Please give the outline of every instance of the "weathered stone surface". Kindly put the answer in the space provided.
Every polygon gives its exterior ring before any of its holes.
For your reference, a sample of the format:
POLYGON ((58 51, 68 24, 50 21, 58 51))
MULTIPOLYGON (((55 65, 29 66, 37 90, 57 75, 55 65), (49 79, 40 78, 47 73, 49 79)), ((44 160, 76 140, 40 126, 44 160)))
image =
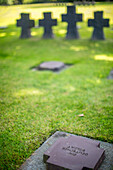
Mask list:
POLYGON ((82 14, 76 14, 76 10, 75 6, 67 6, 67 14, 63 14, 62 17, 62 22, 67 22, 68 24, 66 38, 69 39, 79 39, 80 38, 77 27, 76 23, 79 22, 83 21, 82 20, 82 14))
POLYGON ((104 40, 105 38, 104 34, 103 27, 109 27, 109 19, 103 19, 103 11, 96 11, 98 12, 94 12, 94 19, 89 19, 88 22, 88 26, 90 27, 94 27, 94 32, 93 30, 92 38, 90 39, 95 40, 104 40))
POLYGON ((22 27, 21 35, 20 38, 27 38, 31 37, 31 33, 30 29, 35 26, 34 21, 35 20, 30 20, 29 18, 29 14, 25 13, 21 13, 21 19, 19 20, 17 20, 17 25, 18 27, 22 27))
POLYGON ((113 70, 111 70, 109 75, 108 78, 109 79, 113 79, 113 70))
POLYGON ((61 62, 55 61, 48 61, 50 62, 45 62, 41 63, 38 67, 39 70, 45 70, 58 71, 64 68, 65 66, 65 64, 61 62))
MULTIPOLYGON (((68 133, 57 131, 58 132, 54 132, 56 133, 54 134, 43 143, 40 148, 35 151, 30 157, 30 158, 26 160, 24 164, 22 164, 22 166, 18 169, 23 170, 46 170, 46 167, 44 162, 43 161, 43 154, 58 140, 62 138, 64 138, 64 139, 69 137, 70 136, 75 136, 77 135, 73 135, 68 133)), ((98 141, 96 142, 100 142, 100 146, 105 150, 105 158, 103 162, 98 170, 112 170, 113 166, 113 144, 110 144, 106 142, 98 141)), ((89 138, 83 137, 81 138, 86 139, 87 139, 89 138)))
POLYGON ((47 170, 51 170, 52 169, 57 170, 61 169, 74 170, 80 170, 84 169, 84 168, 97 170, 104 158, 104 150, 100 148, 99 149, 100 144, 101 143, 90 139, 86 139, 82 137, 76 136, 70 136, 70 137, 63 139, 65 138, 60 139, 53 145, 44 153, 44 162, 45 162, 47 166, 47 170))
POLYGON ((39 26, 40 26, 44 27, 44 31, 43 38, 47 39, 50 38, 54 38, 54 35, 52 30, 52 26, 56 26, 57 24, 57 19, 52 19, 51 16, 51 12, 48 12, 44 13, 44 19, 40 20, 39 21, 39 26))
POLYGON ((0 26, 0 29, 4 29, 8 28, 8 26, 0 26))

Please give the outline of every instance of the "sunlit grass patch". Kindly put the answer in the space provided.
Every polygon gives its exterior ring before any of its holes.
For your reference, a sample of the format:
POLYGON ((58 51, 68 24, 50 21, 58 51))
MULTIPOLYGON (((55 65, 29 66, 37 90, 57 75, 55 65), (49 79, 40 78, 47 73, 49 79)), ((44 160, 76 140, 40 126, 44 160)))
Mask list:
POLYGON ((20 96, 33 95, 40 95, 44 93, 37 89, 23 89, 18 92, 14 93, 14 96, 18 96, 16 97, 20 96))
POLYGON ((5 37, 6 35, 6 33, 0 33, 0 37, 5 37))
POLYGON ((95 58, 95 60, 100 60, 113 61, 113 56, 111 57, 104 55, 97 55, 93 58, 95 58))

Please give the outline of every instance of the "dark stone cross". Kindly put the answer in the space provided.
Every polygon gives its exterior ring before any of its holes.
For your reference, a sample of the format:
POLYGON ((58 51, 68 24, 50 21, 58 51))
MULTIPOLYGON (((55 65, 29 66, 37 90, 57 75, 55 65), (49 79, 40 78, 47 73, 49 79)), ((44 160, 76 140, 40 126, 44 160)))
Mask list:
POLYGON ((90 39, 95 40, 104 40, 105 39, 103 29, 103 27, 109 27, 109 19, 103 19, 103 11, 96 11, 98 12, 94 12, 94 19, 89 19, 88 22, 88 26, 91 27, 91 26, 94 27, 94 32, 93 30, 92 38, 90 39))
POLYGON ((21 13, 21 19, 19 20, 17 20, 17 25, 18 27, 22 27, 21 35, 20 38, 27 38, 31 37, 31 33, 30 28, 34 27, 35 23, 34 25, 34 20, 30 20, 29 18, 29 14, 25 13, 21 13))
POLYGON ((44 27, 44 31, 43 38, 46 38, 44 39, 49 38, 54 38, 54 35, 52 30, 52 26, 56 26, 57 24, 57 19, 52 19, 51 16, 51 12, 47 12, 45 13, 44 14, 44 19, 40 20, 39 21, 39 26, 40 26, 44 27))
POLYGON ((82 14, 76 14, 76 10, 75 6, 67 6, 67 14, 63 14, 62 16, 62 20, 63 22, 67 22, 68 23, 67 32, 66 38, 69 39, 79 39, 80 38, 79 35, 76 24, 77 22, 81 22, 82 20, 82 14))

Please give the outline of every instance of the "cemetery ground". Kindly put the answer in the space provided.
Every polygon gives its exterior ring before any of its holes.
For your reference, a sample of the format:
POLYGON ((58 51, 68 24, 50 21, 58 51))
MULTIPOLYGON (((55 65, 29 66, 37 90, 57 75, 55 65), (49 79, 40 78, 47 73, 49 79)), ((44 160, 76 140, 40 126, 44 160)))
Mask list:
POLYGON ((34 5, 27 5, 0 7, 0 25, 3 26, 8 25, 8 28, 0 30, 0 103, 1 125, 1 158, 0 169, 16 169, 53 133, 58 130, 92 138, 113 143, 113 80, 108 80, 107 77, 112 69, 113 65, 113 3, 104 4, 104 3, 93 6, 77 6, 77 13, 83 13, 83 22, 76 24, 82 27, 78 30, 82 39, 76 40, 65 40, 66 27, 66 23, 61 22, 61 14, 66 13, 66 6, 34 5), (20 12, 26 12, 31 13, 30 18, 35 20, 35 24, 38 25, 38 20, 43 17, 43 12, 47 11, 51 11, 53 19, 58 19, 58 25, 53 28, 55 39, 41 39, 43 32, 43 28, 35 28, 31 29, 32 35, 31 39, 19 39, 21 29, 16 27, 16 19, 20 19, 20 12), (97 10, 104 10, 104 18, 110 18, 110 27, 104 29, 106 40, 104 41, 90 41, 93 29, 87 26, 87 21, 89 18, 93 18, 93 12, 97 10), (39 65, 42 61, 60 61, 74 65, 58 73, 56 73, 49 71, 32 71, 31 67, 39 65))

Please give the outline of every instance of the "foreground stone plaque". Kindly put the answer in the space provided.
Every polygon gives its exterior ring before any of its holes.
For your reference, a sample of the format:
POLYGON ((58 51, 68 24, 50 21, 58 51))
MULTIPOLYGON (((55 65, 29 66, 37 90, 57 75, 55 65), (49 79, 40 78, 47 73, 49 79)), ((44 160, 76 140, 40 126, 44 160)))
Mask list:
MULTIPOLYGON (((46 170, 46 165, 43 161, 43 156, 46 151, 52 146, 53 146, 56 141, 60 139, 66 139, 70 137, 71 136, 75 136, 76 138, 76 135, 71 134, 64 132, 58 131, 56 132, 45 141, 34 153, 23 163, 19 169, 20 170, 46 170)), ((96 142, 100 143, 100 147, 104 149, 105 151, 105 158, 103 162, 99 168, 97 169, 100 170, 112 170, 113 168, 113 144, 112 144, 106 142, 98 141, 96 142)), ((90 139, 85 137, 81 137, 81 140, 90 140, 90 139)))
POLYGON ((63 139, 65 138, 62 138, 56 141, 44 154, 43 159, 46 164, 46 169, 49 170, 60 170, 64 169, 71 170, 77 170, 90 169, 97 170, 100 165, 105 157, 104 153, 106 152, 104 150, 100 148, 100 142, 89 139, 84 138, 79 136, 70 136, 70 137, 63 139))
POLYGON ((95 40, 104 40, 105 38, 104 34, 103 27, 109 27, 109 19, 103 19, 103 11, 96 11, 98 12, 94 12, 94 19, 89 19, 88 22, 88 26, 90 27, 94 27, 94 32, 93 30, 92 38, 90 39, 95 40))

